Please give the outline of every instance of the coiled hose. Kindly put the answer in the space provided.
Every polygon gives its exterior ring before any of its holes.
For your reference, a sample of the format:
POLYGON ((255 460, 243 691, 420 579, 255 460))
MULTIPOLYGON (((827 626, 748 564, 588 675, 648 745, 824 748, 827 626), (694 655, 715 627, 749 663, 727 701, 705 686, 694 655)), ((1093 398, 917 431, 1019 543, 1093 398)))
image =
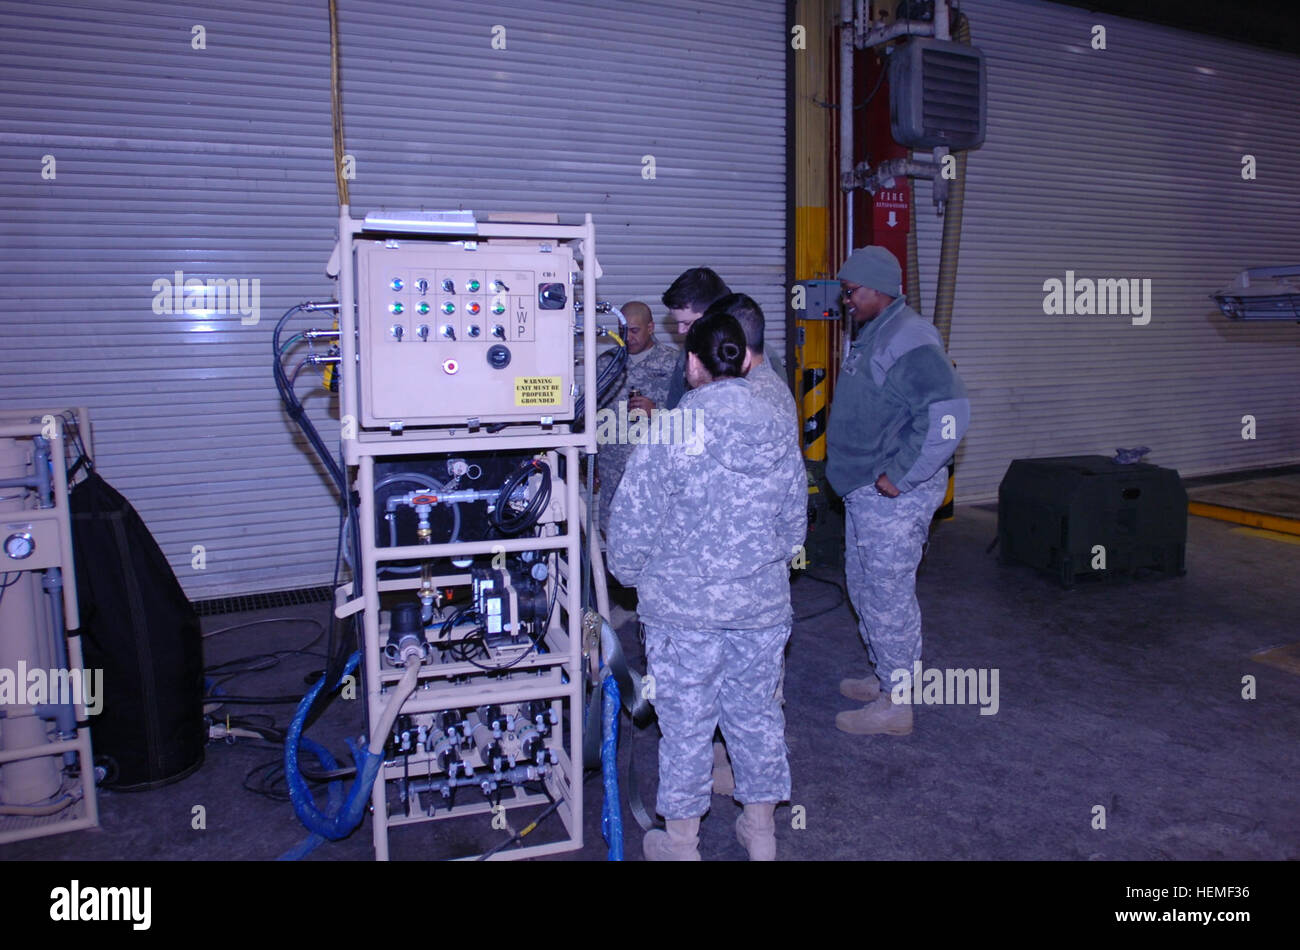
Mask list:
MULTIPOLYGON (((281 857, 287 861, 302 858, 325 840, 339 840, 350 834, 360 823, 364 815, 367 802, 384 759, 384 744, 401 707, 414 689, 419 673, 419 661, 410 661, 402 680, 396 685, 368 747, 363 748, 349 741, 356 768, 356 778, 345 799, 342 795, 340 782, 331 783, 329 811, 324 813, 316 806, 308 786, 299 769, 300 747, 305 746, 316 755, 327 770, 333 770, 337 765, 326 749, 302 736, 308 713, 327 681, 324 676, 315 683, 299 705, 288 731, 285 744, 285 769, 290 798, 297 816, 313 836, 281 857)), ((336 690, 359 665, 361 654, 358 650, 349 657, 340 676, 331 688, 336 690)))

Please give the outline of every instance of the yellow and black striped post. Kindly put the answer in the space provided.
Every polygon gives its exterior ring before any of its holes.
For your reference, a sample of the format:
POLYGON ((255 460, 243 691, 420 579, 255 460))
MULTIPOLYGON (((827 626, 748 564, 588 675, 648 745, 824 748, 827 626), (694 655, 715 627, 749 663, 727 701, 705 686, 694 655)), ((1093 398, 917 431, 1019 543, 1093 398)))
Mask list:
POLYGON ((801 428, 804 457, 810 461, 824 461, 826 457, 826 430, 828 411, 828 369, 830 329, 833 325, 830 321, 800 319, 797 323, 799 342, 797 351, 801 398, 801 428))

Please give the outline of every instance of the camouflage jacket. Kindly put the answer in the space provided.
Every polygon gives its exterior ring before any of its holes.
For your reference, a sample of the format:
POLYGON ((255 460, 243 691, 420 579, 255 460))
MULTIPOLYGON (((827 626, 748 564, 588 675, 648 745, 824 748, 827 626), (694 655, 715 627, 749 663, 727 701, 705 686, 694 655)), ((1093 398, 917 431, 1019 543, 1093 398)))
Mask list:
POLYGON ((639 613, 645 622, 697 628, 751 629, 789 622, 791 617, 788 564, 806 534, 807 483, 803 461, 785 418, 758 395, 746 379, 723 380, 685 393, 678 411, 690 411, 689 439, 638 444, 630 459, 613 502, 608 539, 608 567, 623 584, 638 587, 639 613))
MULTIPOLYGON (((602 407, 613 413, 615 419, 626 419, 628 411, 626 405, 631 388, 636 388, 659 407, 665 406, 671 377, 677 362, 678 351, 672 346, 660 342, 647 351, 643 359, 629 363, 619 389, 602 407)), ((598 428, 599 473, 602 481, 610 480, 612 485, 617 485, 634 446, 626 437, 626 425, 615 425, 611 434, 608 428, 598 428)))
POLYGON ((637 388, 660 408, 666 404, 672 374, 677 364, 678 350, 670 344, 658 342, 639 359, 630 357, 620 387, 612 401, 614 405, 628 399, 630 389, 637 388))
POLYGON ((857 332, 843 360, 827 429, 827 479, 838 494, 846 496, 858 488, 875 483, 880 474, 886 474, 899 491, 905 493, 928 481, 951 459, 969 424, 971 409, 967 391, 944 350, 941 336, 930 321, 911 310, 901 296, 857 332))
POLYGON ((788 419, 795 439, 798 439, 798 424, 796 404, 792 393, 783 376, 779 375, 771 358, 765 357, 763 363, 750 371, 746 378, 753 385, 756 395, 778 410, 783 417, 788 419))

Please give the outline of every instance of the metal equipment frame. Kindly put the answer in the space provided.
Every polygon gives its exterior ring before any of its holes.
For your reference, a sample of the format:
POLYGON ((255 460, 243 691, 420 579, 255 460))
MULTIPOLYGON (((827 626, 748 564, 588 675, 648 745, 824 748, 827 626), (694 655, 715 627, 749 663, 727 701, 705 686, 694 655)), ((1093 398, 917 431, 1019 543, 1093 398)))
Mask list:
MULTIPOLYGON (((88 408, 0 411, 0 438, 17 440, 44 437, 50 444, 52 498, 53 507, 0 511, 0 530, 19 525, 32 528, 32 533, 57 536, 57 550, 45 551, 46 545, 40 545, 31 562, 13 562, 2 556, 4 571, 42 571, 57 567, 63 574, 62 597, 65 630, 49 630, 51 637, 66 637, 67 668, 82 671, 84 664, 80 635, 67 633, 80 628, 65 449, 66 440, 64 413, 71 412, 76 416, 78 433, 89 454, 92 450, 92 435, 88 408)), ((47 756, 62 756, 72 752, 77 758, 81 796, 62 810, 47 816, 0 816, 0 844, 99 826, 94 765, 86 708, 83 701, 75 706, 77 725, 75 738, 54 739, 37 745, 0 751, 0 765, 47 756)))
MULTIPOLYGON (((547 776, 548 791, 561 802, 557 812, 567 831, 567 839, 502 851, 493 857, 510 859, 576 850, 583 846, 583 791, 582 780, 583 640, 580 568, 582 557, 580 458, 596 453, 596 279, 599 275, 591 214, 579 225, 479 221, 473 228, 449 227, 440 234, 426 222, 404 224, 399 214, 370 227, 340 207, 337 263, 339 282, 340 409, 344 464, 357 470, 350 480, 359 494, 360 562, 355 569, 364 580, 359 598, 350 582, 336 590, 336 616, 363 615, 363 668, 369 735, 373 737, 403 670, 385 665, 380 610, 381 594, 420 588, 420 577, 380 580, 381 565, 433 559, 529 551, 559 551, 560 568, 551 579, 568 619, 562 625, 558 609, 545 635, 548 652, 526 655, 510 672, 531 671, 537 675, 501 680, 468 662, 426 664, 420 667, 416 688, 402 706, 399 714, 418 714, 488 704, 549 700, 558 711, 551 747, 561 746, 558 767, 547 776), (570 243, 581 257, 583 280, 582 354, 585 430, 575 433, 571 424, 514 423, 495 433, 466 426, 366 430, 362 427, 355 244, 369 233, 408 241, 539 242, 570 243), (381 547, 376 537, 375 468, 377 460, 433 454, 516 451, 547 453, 555 484, 547 515, 553 536, 381 547), (567 471, 561 480, 555 462, 563 458, 567 471)), ((402 777, 403 763, 385 762, 371 792, 375 859, 388 860, 390 828, 493 810, 487 800, 463 804, 438 813, 392 816, 388 813, 387 782, 402 777)), ((546 798, 516 787, 499 802, 507 809, 546 803, 546 798)), ((433 577, 436 587, 463 586, 472 581, 468 571, 433 577)), ((414 768, 429 756, 423 752, 404 763, 414 768)))

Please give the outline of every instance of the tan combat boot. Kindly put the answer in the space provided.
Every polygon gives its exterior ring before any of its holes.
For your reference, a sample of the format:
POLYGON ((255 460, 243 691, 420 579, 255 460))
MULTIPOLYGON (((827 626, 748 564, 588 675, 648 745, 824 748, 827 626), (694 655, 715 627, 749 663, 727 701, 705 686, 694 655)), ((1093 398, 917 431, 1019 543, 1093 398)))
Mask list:
POLYGON ((879 679, 874 675, 860 679, 848 678, 841 680, 839 688, 842 695, 848 698, 867 703, 874 702, 881 694, 879 679))
POLYGON ((666 831, 656 829, 647 832, 643 840, 643 853, 646 861, 702 861, 698 848, 698 834, 700 818, 670 820, 666 822, 666 831))
POLYGON ((774 861, 776 857, 775 826, 774 821, 775 803, 754 803, 745 805, 743 813, 737 820, 735 827, 738 841, 745 847, 751 861, 774 861))
POLYGON ((712 774, 712 794, 731 797, 735 789, 734 776, 725 745, 720 742, 713 742, 714 763, 712 774))
POLYGON ((913 712, 910 704, 895 704, 889 694, 882 694, 877 700, 861 709, 842 712, 836 716, 835 725, 841 731, 855 735, 910 735, 913 728, 913 712))

